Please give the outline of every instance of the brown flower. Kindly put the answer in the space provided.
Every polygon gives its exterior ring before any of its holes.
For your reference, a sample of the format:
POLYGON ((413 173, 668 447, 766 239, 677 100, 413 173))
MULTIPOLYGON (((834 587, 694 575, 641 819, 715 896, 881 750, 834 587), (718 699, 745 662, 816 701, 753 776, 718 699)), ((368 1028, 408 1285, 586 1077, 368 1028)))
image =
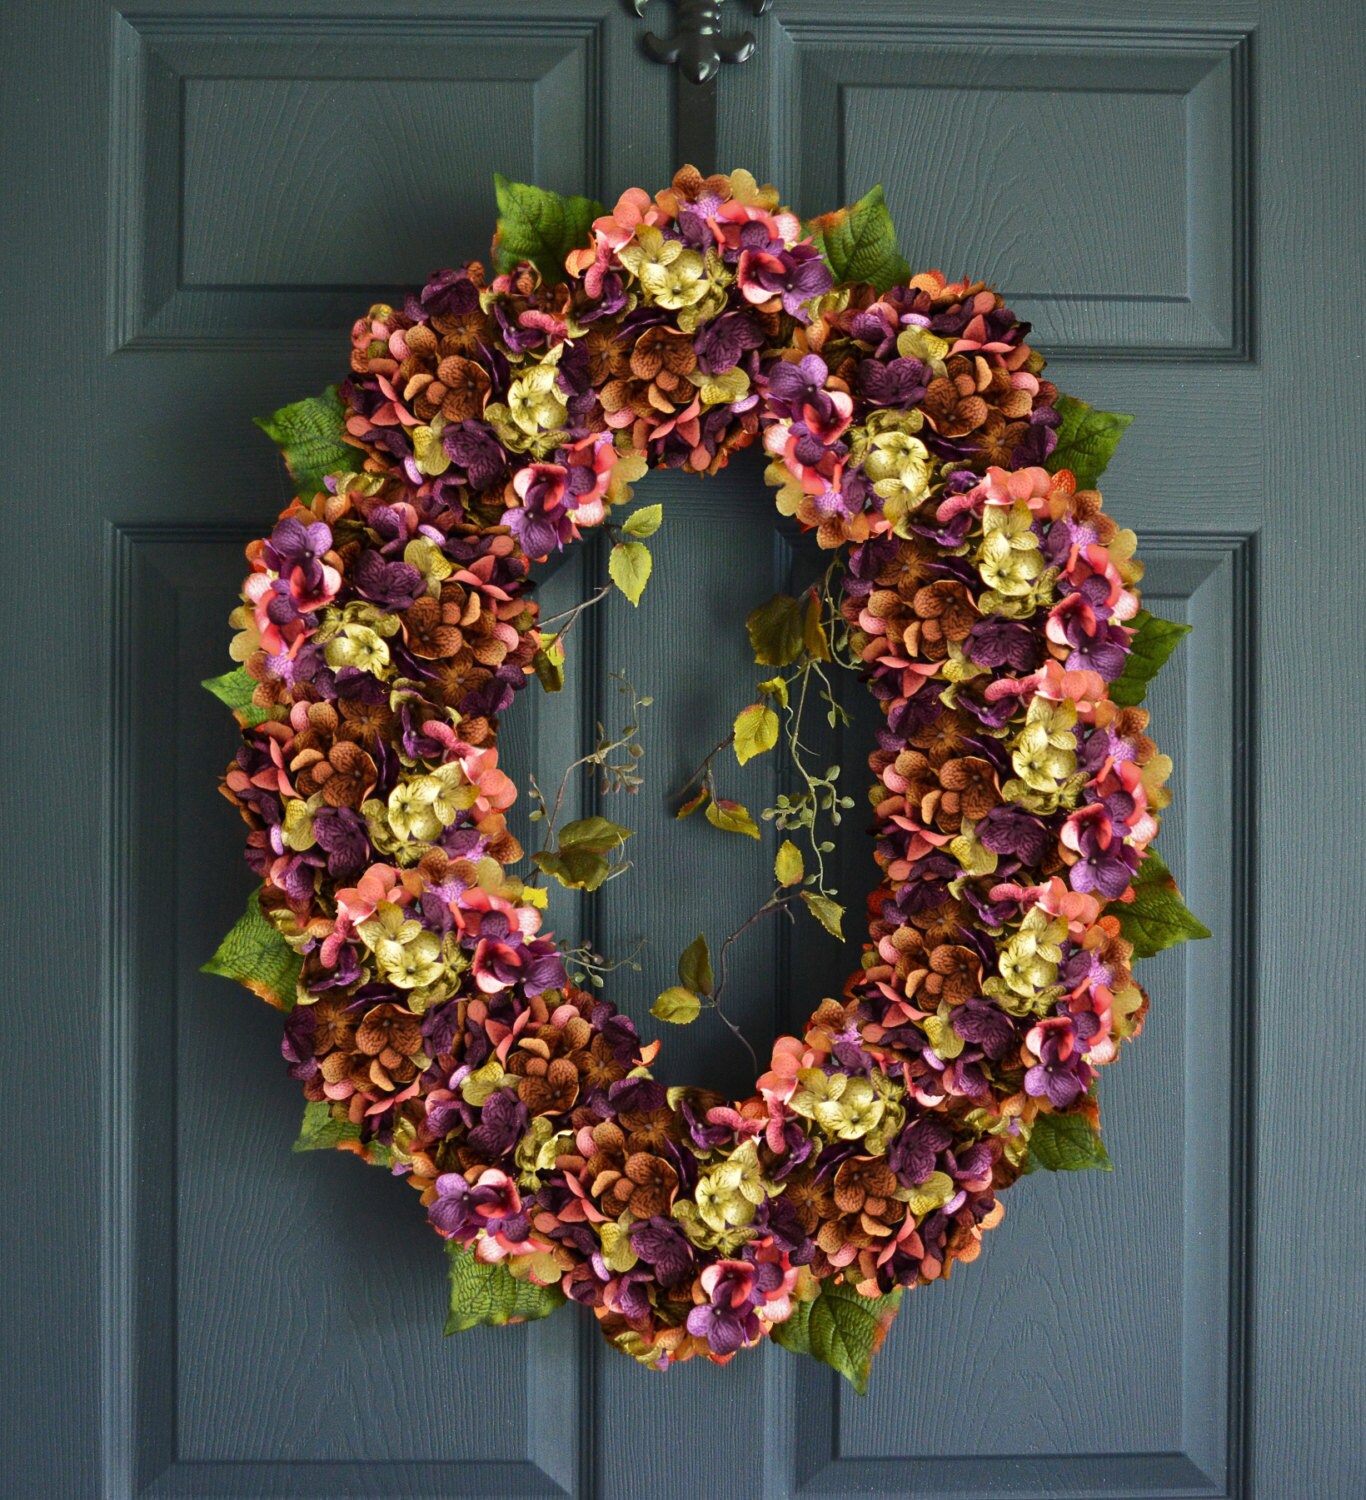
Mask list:
POLYGON ((952 1005, 959 1005, 979 994, 982 975, 982 964, 978 955, 971 949, 958 945, 943 943, 933 949, 929 957, 931 971, 923 981, 922 990, 937 1002, 941 997, 952 1005))
POLYGON ((356 1031, 355 1046, 358 1056, 370 1059, 369 1072, 370 1081, 379 1088, 389 1090, 409 1083, 417 1076, 418 1068, 413 1059, 420 1053, 423 1039, 420 1018, 400 1006, 386 1002, 370 1009, 356 1031))
POLYGON ((844 1162, 835 1174, 833 1196, 836 1207, 846 1215, 859 1215, 862 1227, 870 1233, 877 1233, 879 1228, 900 1222, 905 1217, 905 1204, 896 1197, 900 1186, 884 1157, 854 1157, 844 1162))
POLYGON ((345 806, 358 808, 375 785, 378 773, 375 763, 366 751, 353 741, 340 740, 333 744, 326 757, 308 767, 307 776, 329 805, 335 807, 345 806))
POLYGON ((940 784, 946 789, 942 804, 943 811, 951 815, 961 815, 977 823, 1000 802, 997 777, 991 763, 980 757, 969 756, 945 761, 939 771, 940 784))
POLYGON ((428 595, 420 598, 401 615, 406 642, 414 655, 426 659, 438 659, 454 656, 464 643, 464 636, 460 626, 463 611, 462 602, 435 599, 428 595))
POLYGON ((914 596, 911 607, 919 618, 916 627, 907 629, 905 636, 907 649, 931 660, 942 660, 948 653, 948 643, 964 641, 979 616, 970 592, 961 581, 950 579, 923 586, 914 596))
MULTIPOLYGON (((964 374, 955 379, 947 376, 936 379, 929 384, 921 405, 926 419, 939 435, 950 438, 960 438, 976 430, 986 420, 989 409, 984 399, 977 393, 971 376, 964 374)), ((960 361, 949 361, 951 367, 960 361)))
POLYGON ((667 1213, 678 1188, 678 1176, 672 1165, 659 1156, 638 1150, 626 1157, 623 1173, 601 1173, 593 1184, 594 1193, 598 1196, 605 1212, 615 1216, 627 1211, 637 1220, 667 1213))
POLYGON ((517 1087, 518 1095, 532 1115, 557 1114, 567 1113, 577 1100, 579 1091, 579 1073, 570 1058, 558 1057, 548 1061, 542 1057, 522 1052, 524 1070, 517 1087))

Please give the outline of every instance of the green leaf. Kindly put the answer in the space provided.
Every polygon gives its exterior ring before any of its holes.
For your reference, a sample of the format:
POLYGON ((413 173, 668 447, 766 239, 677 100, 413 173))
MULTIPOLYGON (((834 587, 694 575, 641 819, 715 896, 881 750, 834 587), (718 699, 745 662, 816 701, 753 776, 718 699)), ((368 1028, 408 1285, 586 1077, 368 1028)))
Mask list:
POLYGON ((534 264, 548 286, 566 281, 565 260, 570 251, 590 244, 592 221, 603 214, 603 205, 579 195, 566 196, 528 184, 513 182, 496 173, 494 177, 498 214, 494 251, 494 267, 499 274, 513 270, 521 260, 534 264))
POLYGON ((746 624, 756 662, 762 665, 784 666, 793 661, 803 647, 804 615, 802 602, 785 594, 776 594, 747 616, 746 624))
POLYGON ((881 293, 894 284, 908 282, 911 272, 899 249, 895 227, 886 206, 882 186, 877 185, 850 207, 816 220, 811 227, 815 232, 817 245, 823 252, 837 284, 848 282, 868 282, 881 293))
POLYGON ((597 891, 611 873, 611 863, 603 854, 586 850, 571 849, 563 851, 541 851, 532 855, 533 863, 544 872, 550 875, 566 888, 597 891))
POLYGON ((1208 938, 1212 933, 1185 906, 1176 883, 1162 858, 1155 849, 1149 848, 1136 874, 1133 886, 1134 900, 1130 903, 1111 903, 1105 911, 1118 917, 1122 937, 1133 945, 1133 958, 1143 959, 1188 940, 1208 938))
POLYGON ((1085 1114, 1044 1113, 1038 1116, 1033 1124, 1029 1141, 1029 1161, 1049 1171, 1070 1171, 1092 1169, 1112 1171, 1113 1167, 1102 1141, 1085 1114))
POLYGON ((558 1285, 544 1286, 515 1278, 504 1263, 485 1264, 477 1260, 473 1252, 452 1240, 446 1246, 449 1264, 450 1292, 449 1314, 444 1330, 447 1335, 482 1325, 498 1325, 537 1320, 551 1314, 565 1302, 565 1296, 558 1285))
POLYGON ((787 887, 799 884, 804 877, 804 861, 800 850, 791 840, 785 839, 780 846, 775 857, 775 876, 781 886, 787 887))
POLYGON ((659 1020, 674 1024, 688 1024, 695 1020, 700 1012, 700 1001, 698 996, 688 989, 672 985, 660 993, 651 1009, 651 1014, 659 1020))
POLYGON ((715 826, 725 831, 743 834, 759 840, 760 830, 748 810, 740 803, 719 798, 714 800, 706 807, 706 818, 715 826))
POLYGON ((545 691, 554 693, 563 690, 565 676, 564 672, 565 656, 564 649, 559 637, 554 637, 538 650, 533 657, 532 664, 538 680, 545 691))
POLYGON ((815 892, 802 891, 801 898, 813 915, 828 932, 837 939, 843 939, 842 927, 843 906, 826 896, 815 892))
POLYGON ((761 704, 753 704, 741 711, 734 723, 733 745, 737 760, 742 766, 756 756, 774 747, 778 741, 779 723, 777 715, 771 708, 761 704))
POLYGON ((1074 398, 1061 396, 1055 406, 1062 420, 1057 430, 1058 442, 1046 465, 1050 473, 1065 468, 1074 473, 1079 489, 1093 489, 1133 419, 1130 415, 1102 411, 1074 398))
POLYGON ((1179 643, 1193 627, 1182 623, 1166 621, 1140 609, 1129 626, 1134 630, 1130 651, 1121 674, 1109 687, 1110 699, 1121 706, 1135 706, 1143 701, 1148 683, 1155 677, 1179 643))
POLYGON ((677 969, 681 985, 701 995, 710 995, 714 985, 714 976, 709 948, 704 934, 700 933, 680 954, 677 969))
POLYGON ((622 525, 623 532, 632 537, 645 538, 654 534, 662 524, 663 510, 662 503, 642 507, 633 512, 622 525))
POLYGON ((896 1315, 902 1295, 900 1287, 884 1297, 864 1298, 851 1286, 826 1280, 814 1300, 794 1303, 792 1317, 773 1328, 773 1340, 791 1353, 807 1355, 827 1364, 846 1378, 860 1395, 865 1394, 872 1362, 896 1315))
POLYGON ((280 448, 301 499, 310 500, 325 488, 324 479, 329 474, 352 472, 358 468, 363 457, 356 448, 343 441, 346 409, 335 386, 330 386, 319 397, 310 397, 279 409, 269 417, 256 418, 255 422, 280 448))
POLYGON ((289 946, 279 931, 261 912, 257 891, 248 898, 245 912, 224 939, 211 959, 200 970, 235 980, 278 1009, 289 1012, 295 1003, 302 960, 289 946))
POLYGON ((301 1131, 292 1148, 296 1152, 336 1148, 342 1141, 360 1138, 360 1125, 351 1121, 344 1115, 340 1118, 334 1117, 332 1104, 325 1102, 311 1102, 306 1104, 301 1131))
POLYGON ((559 834, 558 843, 561 850, 571 848, 604 854, 612 852, 633 835, 633 830, 597 815, 566 824, 559 834))
POLYGON ((232 709, 244 727, 252 727, 272 718, 270 710, 258 707, 252 700, 256 684, 243 667, 239 666, 233 670, 221 676, 203 680, 202 686, 232 709))
POLYGON ((612 548, 609 557, 609 574, 612 581, 634 606, 638 606, 639 602, 652 571, 652 559, 649 549, 640 541, 616 543, 612 548))

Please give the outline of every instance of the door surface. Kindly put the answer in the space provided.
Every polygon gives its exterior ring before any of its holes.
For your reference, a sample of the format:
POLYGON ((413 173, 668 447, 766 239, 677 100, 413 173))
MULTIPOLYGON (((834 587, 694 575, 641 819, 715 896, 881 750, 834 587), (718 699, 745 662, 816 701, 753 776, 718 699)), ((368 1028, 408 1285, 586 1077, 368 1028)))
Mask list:
MULTIPOLYGON (((888 0, 778 0, 765 17, 728 2, 727 28, 754 30, 757 53, 700 93, 638 50, 645 23, 621 0, 204 0, 12 0, 4 9, 5 283, 9 310, 6 799, 5 1040, 12 1080, 5 1206, 3 1494, 17 1496, 687 1497, 1242 1497, 1344 1500, 1365 1490, 1357 1149, 1364 1077, 1355 1016, 1360 941, 1361 442, 1363 17, 1348 0, 972 0, 939 10, 888 0), (1140 535, 1152 608, 1195 626, 1152 700, 1157 734, 1179 769, 1161 848, 1214 936, 1144 966, 1154 1005, 1144 1038, 1103 1081, 1104 1124, 1116 1172, 1023 1181, 976 1265, 907 1297, 864 1399, 781 1351, 656 1376, 606 1349, 577 1308, 532 1326, 440 1336, 445 1290, 440 1248, 402 1185, 337 1153, 291 1155, 301 1102, 280 1065, 278 1017, 200 968, 249 890, 237 820, 214 792, 232 728, 198 680, 222 671, 242 550, 287 499, 283 469, 249 420, 342 374, 349 323, 371 303, 488 248, 492 172, 612 200, 625 185, 664 186, 681 158, 715 149, 702 168, 747 166, 809 215, 884 185, 911 264, 986 278, 1007 292, 1064 391, 1137 418, 1104 482, 1109 508, 1140 535)), ((766 889, 767 860, 665 802, 746 701, 745 612, 815 562, 776 528, 753 453, 711 481, 654 473, 639 493, 665 506, 654 579, 638 612, 616 597, 592 615, 560 701, 528 693, 508 723, 510 769, 549 777, 616 712, 611 670, 651 694, 634 872, 554 924, 615 956, 652 937, 611 993, 654 1036, 647 1008, 693 934, 723 935, 766 889)), ((740 947, 732 1013, 761 1051, 839 986, 857 950, 774 923, 740 947)), ((667 1038, 663 1076, 744 1091, 754 1075, 732 1038, 704 1021, 667 1038)), ((557 609, 593 588, 605 558, 587 546, 545 586, 557 609)), ((841 885, 857 908, 873 871, 857 822, 840 844, 841 885)), ((772 800, 774 770, 762 759, 727 780, 751 807, 772 800)), ((860 767, 872 728, 862 708, 830 757, 860 767)), ((647 24, 667 35, 676 8, 653 0, 647 24)))

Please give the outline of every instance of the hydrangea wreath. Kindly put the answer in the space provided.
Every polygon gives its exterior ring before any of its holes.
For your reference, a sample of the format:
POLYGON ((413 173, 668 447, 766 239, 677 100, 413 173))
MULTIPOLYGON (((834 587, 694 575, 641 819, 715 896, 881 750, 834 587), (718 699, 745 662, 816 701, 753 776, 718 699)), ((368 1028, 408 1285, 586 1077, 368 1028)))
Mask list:
MULTIPOLYGON (((613 209, 499 179, 494 265, 440 271, 401 307, 374 306, 353 325, 348 378, 260 423, 283 450, 298 494, 249 557, 230 674, 206 684, 235 711, 243 740, 221 786, 249 826, 247 862, 264 883, 210 964, 286 1012, 283 1052, 307 1099, 300 1149, 334 1146, 407 1178, 450 1254, 450 1330, 543 1317, 568 1298, 592 1309, 610 1343, 656 1369, 699 1355, 721 1364, 766 1338, 830 1363, 861 1388, 904 1289, 945 1278, 1002 1216, 1000 1193, 1028 1169, 1109 1166, 1098 1133, 1095 1075, 1140 1028, 1148 1004, 1131 962, 1203 932, 1151 846, 1172 765, 1147 736, 1143 689, 1185 630, 1140 609, 1134 535, 1104 515, 1094 484, 1129 420, 1059 395, 1017 319, 986 285, 908 271, 880 193, 805 225, 747 172, 707 177, 685 167, 664 192, 626 191, 613 209), (757 440, 780 512, 812 530, 834 561, 827 590, 764 604, 749 619, 757 661, 780 669, 735 724, 739 760, 774 746, 793 673, 840 656, 858 668, 886 718, 869 763, 878 884, 867 899, 868 941, 841 998, 821 1000, 799 1037, 780 1037, 749 1099, 660 1085, 649 1072, 660 1045, 571 975, 543 922, 542 874, 590 891, 612 876, 627 829, 599 815, 566 825, 522 877, 506 817, 518 791, 497 761, 498 719, 533 677, 552 690, 563 680, 564 637, 539 619, 531 565, 597 527, 612 531, 611 578, 636 603, 647 581, 658 505, 621 515, 648 466, 712 474, 757 440)), ((796 901, 836 932, 842 911, 788 838, 777 852, 772 909, 796 901)), ((716 992, 711 955, 700 937, 654 1010, 662 1020, 690 1020, 716 992)), ((709 759, 699 796, 716 826, 758 835, 747 810, 716 795, 709 759)))

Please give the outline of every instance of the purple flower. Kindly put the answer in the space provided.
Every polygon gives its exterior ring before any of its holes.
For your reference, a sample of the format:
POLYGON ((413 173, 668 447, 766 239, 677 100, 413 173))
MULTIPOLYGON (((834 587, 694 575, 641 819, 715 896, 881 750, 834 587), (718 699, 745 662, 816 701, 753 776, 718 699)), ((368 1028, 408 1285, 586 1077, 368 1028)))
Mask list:
POLYGON ((278 521, 270 539, 264 546, 263 557, 269 567, 278 574, 287 575, 296 567, 302 570, 305 589, 308 593, 316 592, 323 579, 321 558, 332 546, 332 532, 324 522, 314 522, 306 526, 293 516, 278 521))
MULTIPOLYGON (((761 303, 774 294, 779 296, 785 312, 803 322, 809 321, 802 305, 828 291, 833 287, 833 275, 813 245, 797 245, 789 249, 743 249, 738 264, 738 282, 747 300, 761 303)), ((742 244, 748 233, 757 228, 762 238, 768 239, 761 226, 749 223, 742 232, 742 244)))
POLYGON ((400 610, 410 608, 425 590, 425 583, 420 571, 404 561, 387 561, 378 550, 364 551, 349 571, 349 581, 361 597, 384 608, 400 610))

